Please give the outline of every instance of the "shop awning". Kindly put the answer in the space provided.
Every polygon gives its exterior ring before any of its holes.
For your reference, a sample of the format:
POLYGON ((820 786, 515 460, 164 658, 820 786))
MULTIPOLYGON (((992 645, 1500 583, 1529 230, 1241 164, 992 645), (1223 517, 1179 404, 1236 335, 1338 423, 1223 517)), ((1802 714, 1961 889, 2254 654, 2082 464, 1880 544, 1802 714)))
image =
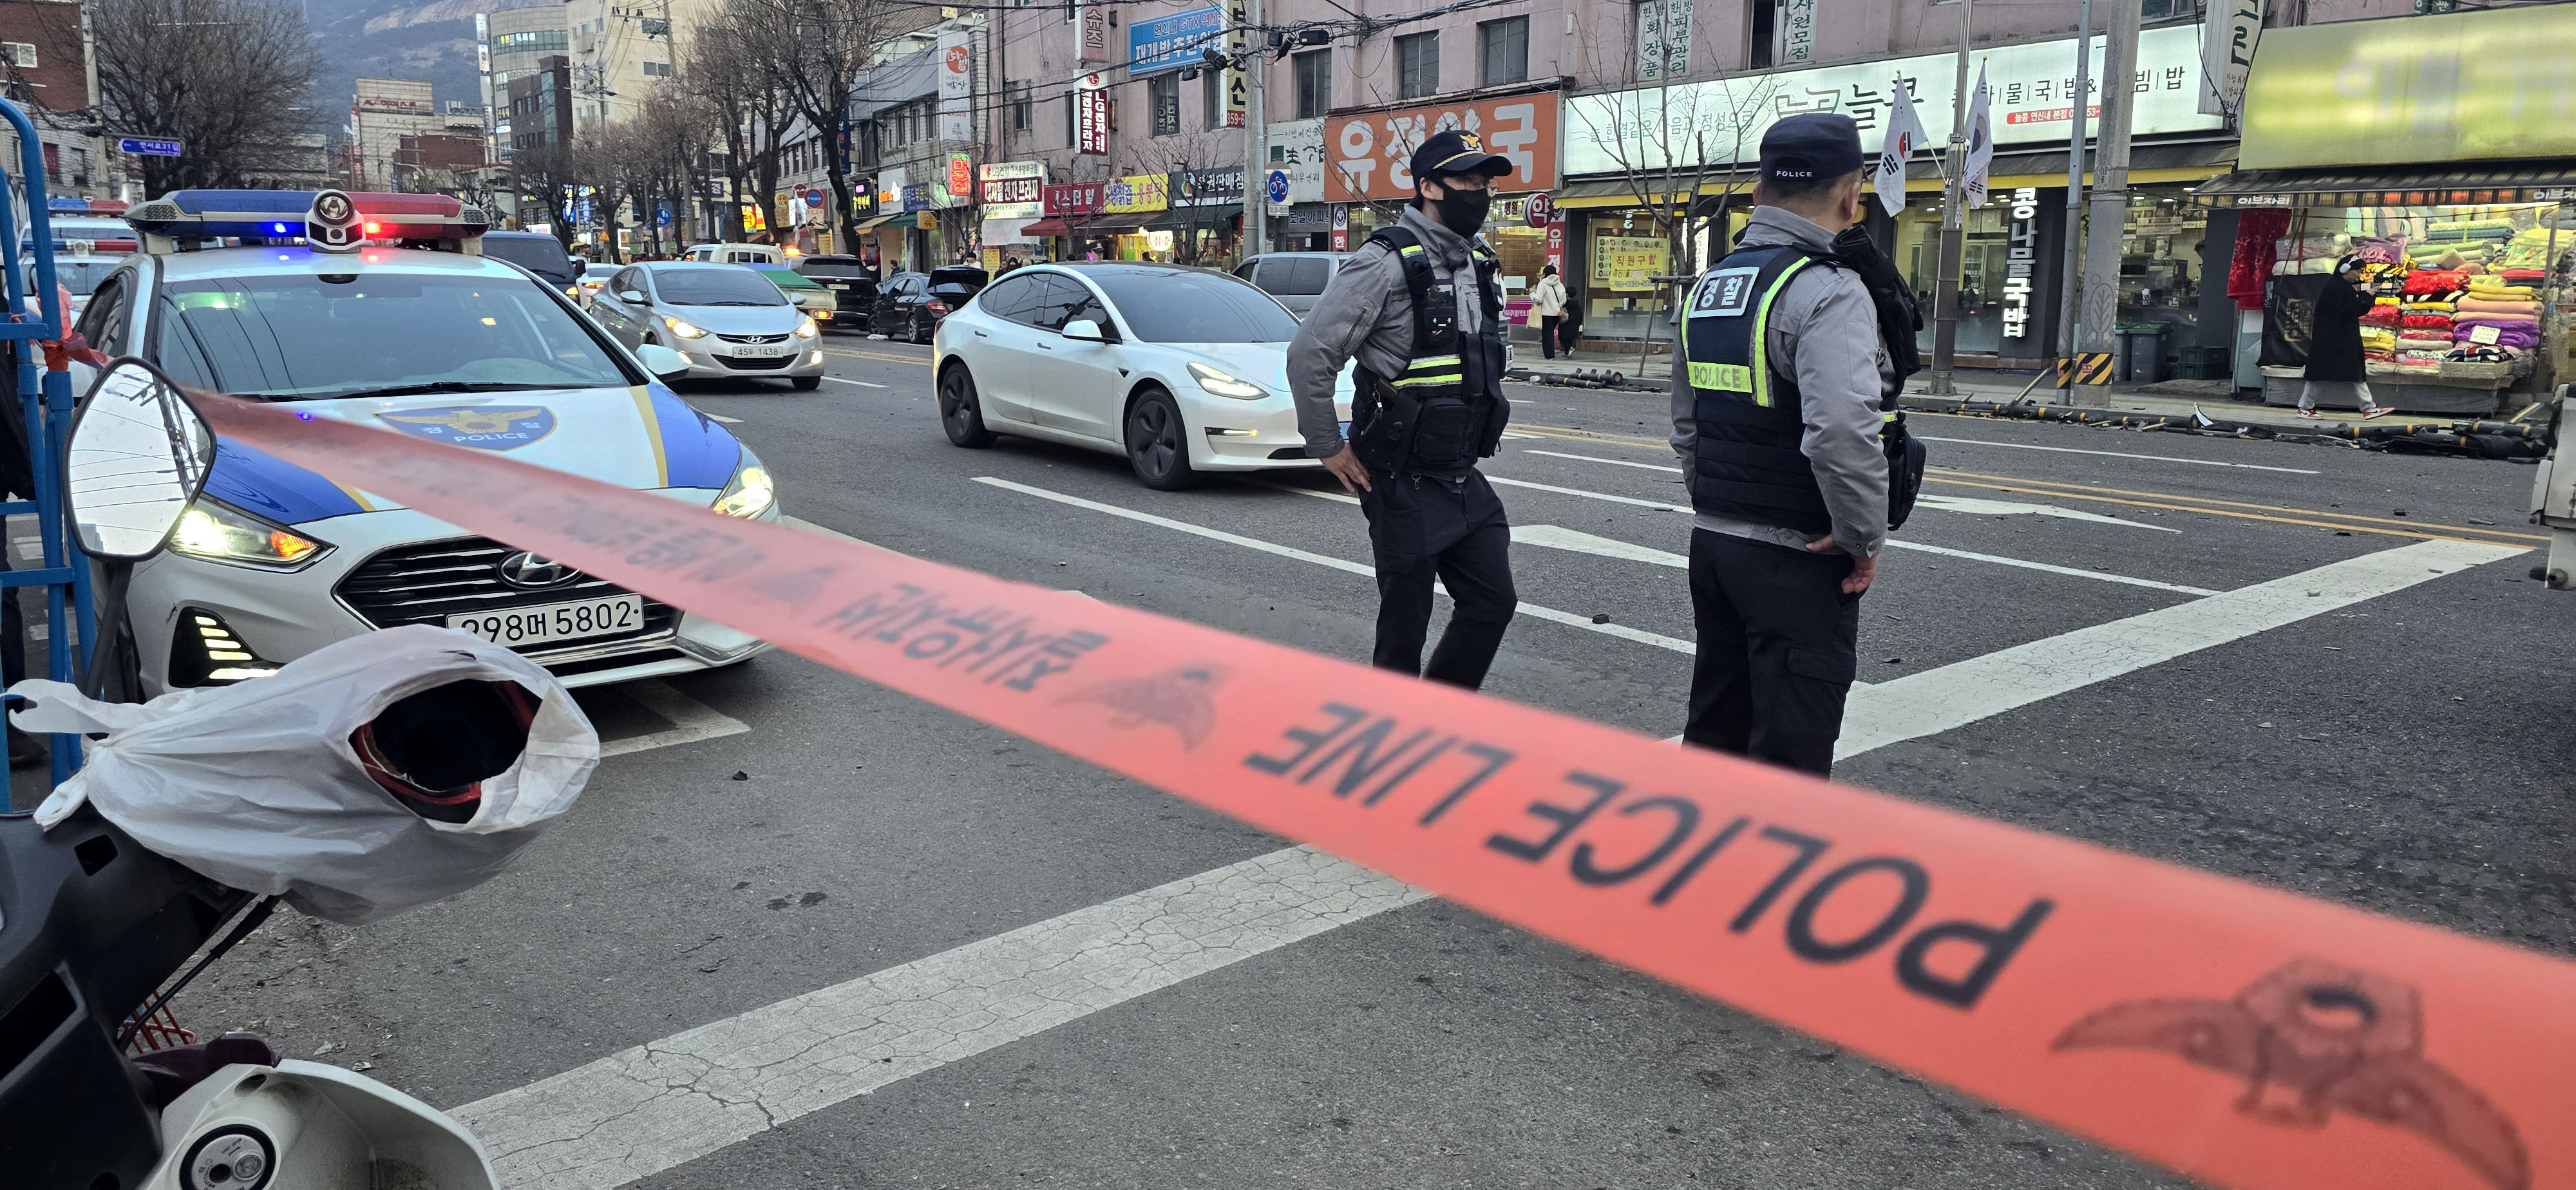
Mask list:
POLYGON ((865 232, 874 230, 891 222, 901 216, 888 214, 874 217, 857 224, 854 230, 858 232, 865 232))
POLYGON ((1033 240, 1065 236, 1114 235, 1139 231, 1142 226, 1139 217, 1130 215, 1096 216, 1089 219, 1054 217, 1039 220, 1022 227, 1020 234, 1033 240))
POLYGON ((2213 179, 2194 190, 2194 198, 2205 205, 2256 208, 2416 206, 2444 206, 2576 201, 2576 159, 2484 161, 2334 168, 2236 171, 2213 179))
POLYGON ((1190 230, 1219 231, 1232 229, 1239 220, 1241 207, 1201 207, 1173 209, 1157 214, 1143 225, 1143 231, 1177 231, 1190 230))
MULTIPOLYGON (((2227 173, 2238 159, 2236 141, 2193 141, 2189 142, 2147 142, 2132 144, 2129 180, 2134 184, 2197 182, 2227 173)), ((1989 190, 2026 187, 2063 189, 2066 181, 2068 152, 2062 149, 1996 154, 1991 165, 1989 190)), ((1941 190, 1943 185, 1938 164, 1928 158, 1915 160, 1908 168, 1908 190, 1941 190)), ((2092 182, 2088 167, 2085 181, 2092 182)))

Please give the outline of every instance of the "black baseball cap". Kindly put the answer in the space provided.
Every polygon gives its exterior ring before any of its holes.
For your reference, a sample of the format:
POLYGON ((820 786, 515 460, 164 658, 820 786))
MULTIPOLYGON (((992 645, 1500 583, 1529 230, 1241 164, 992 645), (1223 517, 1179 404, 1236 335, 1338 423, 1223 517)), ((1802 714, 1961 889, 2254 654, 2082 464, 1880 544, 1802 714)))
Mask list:
POLYGON ((1515 172, 1516 167, 1508 158, 1486 152, 1477 134, 1452 129, 1440 131, 1427 138, 1411 157, 1411 174, 1418 179, 1473 173, 1497 177, 1515 172))
POLYGON ((1835 113, 1801 113, 1778 120, 1765 132, 1760 145, 1759 176, 1763 179, 1797 180, 1838 178, 1861 169, 1863 161, 1858 126, 1850 116, 1835 113))

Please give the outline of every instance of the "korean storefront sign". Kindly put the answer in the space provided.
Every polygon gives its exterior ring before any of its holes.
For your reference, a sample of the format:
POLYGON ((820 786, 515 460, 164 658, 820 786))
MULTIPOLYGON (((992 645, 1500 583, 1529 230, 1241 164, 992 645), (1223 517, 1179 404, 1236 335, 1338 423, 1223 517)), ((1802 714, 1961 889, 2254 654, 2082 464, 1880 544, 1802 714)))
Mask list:
MULTIPOLYGON (((1565 103, 1564 173, 1578 175, 1755 160, 1763 132, 1781 117, 1807 112, 1840 112, 1853 117, 1872 146, 1892 103, 1893 80, 1902 79, 1934 144, 1947 140, 1953 103, 1955 57, 1944 53, 1886 61, 1776 72, 1569 98, 1565 103)), ((2074 38, 1978 50, 1990 73, 1995 144, 2065 144, 2074 114, 2074 38)), ((2134 78, 2133 133, 2143 135, 2221 129, 2224 119, 2199 112, 2201 57, 2198 26, 2172 26, 2143 31, 2134 78)), ((2097 110, 2104 39, 2094 39, 2088 107, 2097 110)))
POLYGON ((1035 219, 1043 214, 1044 168, 1043 162, 1028 161, 986 164, 980 170, 980 199, 985 219, 1035 219))
POLYGON ((1201 51, 1221 46, 1227 21, 1220 7, 1212 5, 1165 16, 1129 22, 1127 75, 1131 78, 1202 65, 1201 51))
POLYGON ((2209 114, 2221 115, 2241 111, 2250 71, 2262 33, 2264 20, 2263 0, 2212 0, 2205 15, 2203 76, 2206 84, 2202 90, 2200 110, 2209 114))
POLYGON ((1229 167, 1224 169, 1188 171, 1171 175, 1173 190, 1171 197, 1171 206, 1241 206, 1244 200, 1244 175, 1241 167, 1229 167))
POLYGON ((2037 263, 2038 237, 2037 227, 2038 191, 2024 186, 2012 192, 2009 216, 2005 279, 2002 287, 2001 336, 2010 340, 2026 337, 2030 323, 2033 287, 2037 263))
POLYGON ((878 205, 881 213, 892 213, 908 209, 903 204, 903 198, 908 182, 907 171, 903 167, 884 169, 876 181, 878 205))
POLYGON ((1783 63, 1803 62, 1813 59, 1816 41, 1814 25, 1816 0, 1781 0, 1774 19, 1780 24, 1780 51, 1777 60, 1783 63))
POLYGON ((1269 125, 1265 139, 1271 169, 1286 171, 1290 183, 1285 205, 1316 203, 1324 200, 1325 147, 1323 119, 1314 118, 1269 125))
POLYGON ((970 142, 974 140, 972 91, 972 63, 969 36, 965 30, 950 30, 941 34, 937 46, 937 87, 940 139, 949 142, 970 142))
POLYGON ((2536 5, 2513 9, 2272 29, 2265 33, 2244 101, 2242 170, 2576 156, 2576 53, 2576 6, 2536 5))
POLYGON ((975 191, 975 172, 969 155, 961 152, 953 152, 947 155, 944 172, 946 197, 957 200, 967 200, 973 198, 975 191))
POLYGON ((1108 31, 1107 8, 1100 0, 1083 0, 1079 16, 1079 61, 1086 63, 1111 61, 1108 31))
MULTIPOLYGON (((1228 67, 1223 73, 1225 93, 1225 127, 1242 128, 1246 126, 1248 103, 1248 71, 1228 67)), ((1228 26, 1225 35, 1225 50, 1235 61, 1245 61, 1244 55, 1250 48, 1248 0, 1227 0, 1228 26)))
POLYGON ((1044 189, 1043 215, 1047 217, 1083 217, 1098 213, 1102 208, 1105 183, 1099 182, 1048 184, 1044 189))
POLYGON ((1592 280, 1596 284, 1618 292, 1651 291, 1654 284, 1648 279, 1663 272, 1667 258, 1667 241, 1657 237, 1600 236, 1594 239, 1592 280))
POLYGON ((1101 211, 1111 214, 1125 214, 1159 212, 1169 207, 1167 175, 1150 174, 1126 176, 1110 180, 1103 186, 1101 211))
POLYGON ((1076 153, 1084 155, 1107 155, 1110 151, 1111 100, 1102 74, 1086 75, 1076 92, 1076 153))
POLYGON ((1516 168, 1496 181, 1496 189, 1509 192, 1555 189, 1558 177, 1557 154, 1560 96, 1552 91, 1329 118, 1325 122, 1325 197, 1333 201, 1410 199, 1415 191, 1408 164, 1413 151, 1426 137, 1450 128, 1476 135, 1485 151, 1505 156, 1516 168))
POLYGON ((1641 0, 1636 5, 1637 34, 1635 40, 1637 48, 1636 77, 1644 81, 1660 80, 1668 75, 1678 77, 1689 73, 1693 0, 1641 0))

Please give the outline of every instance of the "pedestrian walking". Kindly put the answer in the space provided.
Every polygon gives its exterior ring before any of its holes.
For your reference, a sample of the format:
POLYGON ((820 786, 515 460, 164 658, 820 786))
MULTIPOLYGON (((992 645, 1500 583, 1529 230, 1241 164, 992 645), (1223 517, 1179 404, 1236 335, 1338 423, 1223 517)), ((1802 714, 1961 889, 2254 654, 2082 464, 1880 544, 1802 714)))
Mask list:
POLYGON ((1396 223, 1375 232, 1331 280, 1288 349, 1288 371, 1305 451, 1359 498, 1368 523, 1380 600, 1372 664, 1471 689, 1480 687, 1516 607, 1505 510, 1475 461, 1494 454, 1510 411, 1499 387, 1506 361, 1496 257, 1477 234, 1491 210, 1493 180, 1515 169, 1508 159, 1486 152, 1475 135, 1450 129, 1429 136, 1410 158, 1417 194, 1396 223), (1454 612, 1426 667, 1423 657, 1436 580, 1455 598, 1454 612), (1333 399, 1338 375, 1354 357, 1359 362, 1350 436, 1346 442, 1333 399))
POLYGON ((2298 417, 2316 420, 2316 401, 2321 395, 2338 404, 2348 400, 2359 408, 2364 419, 2374 419, 2395 412, 2392 408, 2377 405, 2369 388, 2360 331, 2360 318, 2371 311, 2375 301, 2361 278, 2362 261, 2355 255, 2346 255, 2335 265, 2335 282, 2327 284, 2314 302, 2309 346, 2298 405, 2298 417))
POLYGON ((1912 458, 1899 483, 1919 480, 1920 448, 1907 443, 1893 403, 1904 377, 1886 345, 1896 335, 1910 348, 1917 318, 1901 281, 1862 231, 1836 238, 1860 221, 1862 155, 1857 126, 1849 116, 1814 112, 1777 121, 1761 140, 1754 209, 1736 249, 1694 282, 1688 300, 1680 382, 1673 387, 1673 446, 1681 458, 1694 509, 1688 575, 1698 639, 1684 741, 1821 775, 1829 772, 1855 665, 1859 600, 1878 574, 1878 554, 1890 528, 1892 452, 1912 458))
POLYGON ((1568 296, 1555 264, 1543 265, 1541 280, 1531 289, 1531 315, 1538 320, 1539 331, 1538 335, 1544 358, 1555 359, 1559 330, 1568 296))

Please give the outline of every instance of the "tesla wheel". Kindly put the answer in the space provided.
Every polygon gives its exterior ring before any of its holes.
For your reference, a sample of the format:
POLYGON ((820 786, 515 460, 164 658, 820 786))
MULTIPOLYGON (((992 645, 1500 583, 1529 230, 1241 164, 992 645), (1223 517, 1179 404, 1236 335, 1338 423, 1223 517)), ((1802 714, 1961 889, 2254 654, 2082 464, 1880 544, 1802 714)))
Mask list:
POLYGON ((807 377, 791 377, 791 385, 793 389, 803 391, 818 390, 823 378, 819 376, 809 376, 807 377))
POLYGON ((1194 485, 1199 477, 1188 460, 1187 428, 1170 394, 1151 389, 1139 396, 1128 413, 1125 438, 1130 462, 1139 479, 1151 488, 1164 491, 1180 490, 1194 485))
POLYGON ((968 369, 962 362, 950 366, 941 376, 938 392, 938 402, 944 430, 952 444, 963 448, 978 449, 991 445, 996 436, 986 428, 981 415, 977 389, 968 369))

